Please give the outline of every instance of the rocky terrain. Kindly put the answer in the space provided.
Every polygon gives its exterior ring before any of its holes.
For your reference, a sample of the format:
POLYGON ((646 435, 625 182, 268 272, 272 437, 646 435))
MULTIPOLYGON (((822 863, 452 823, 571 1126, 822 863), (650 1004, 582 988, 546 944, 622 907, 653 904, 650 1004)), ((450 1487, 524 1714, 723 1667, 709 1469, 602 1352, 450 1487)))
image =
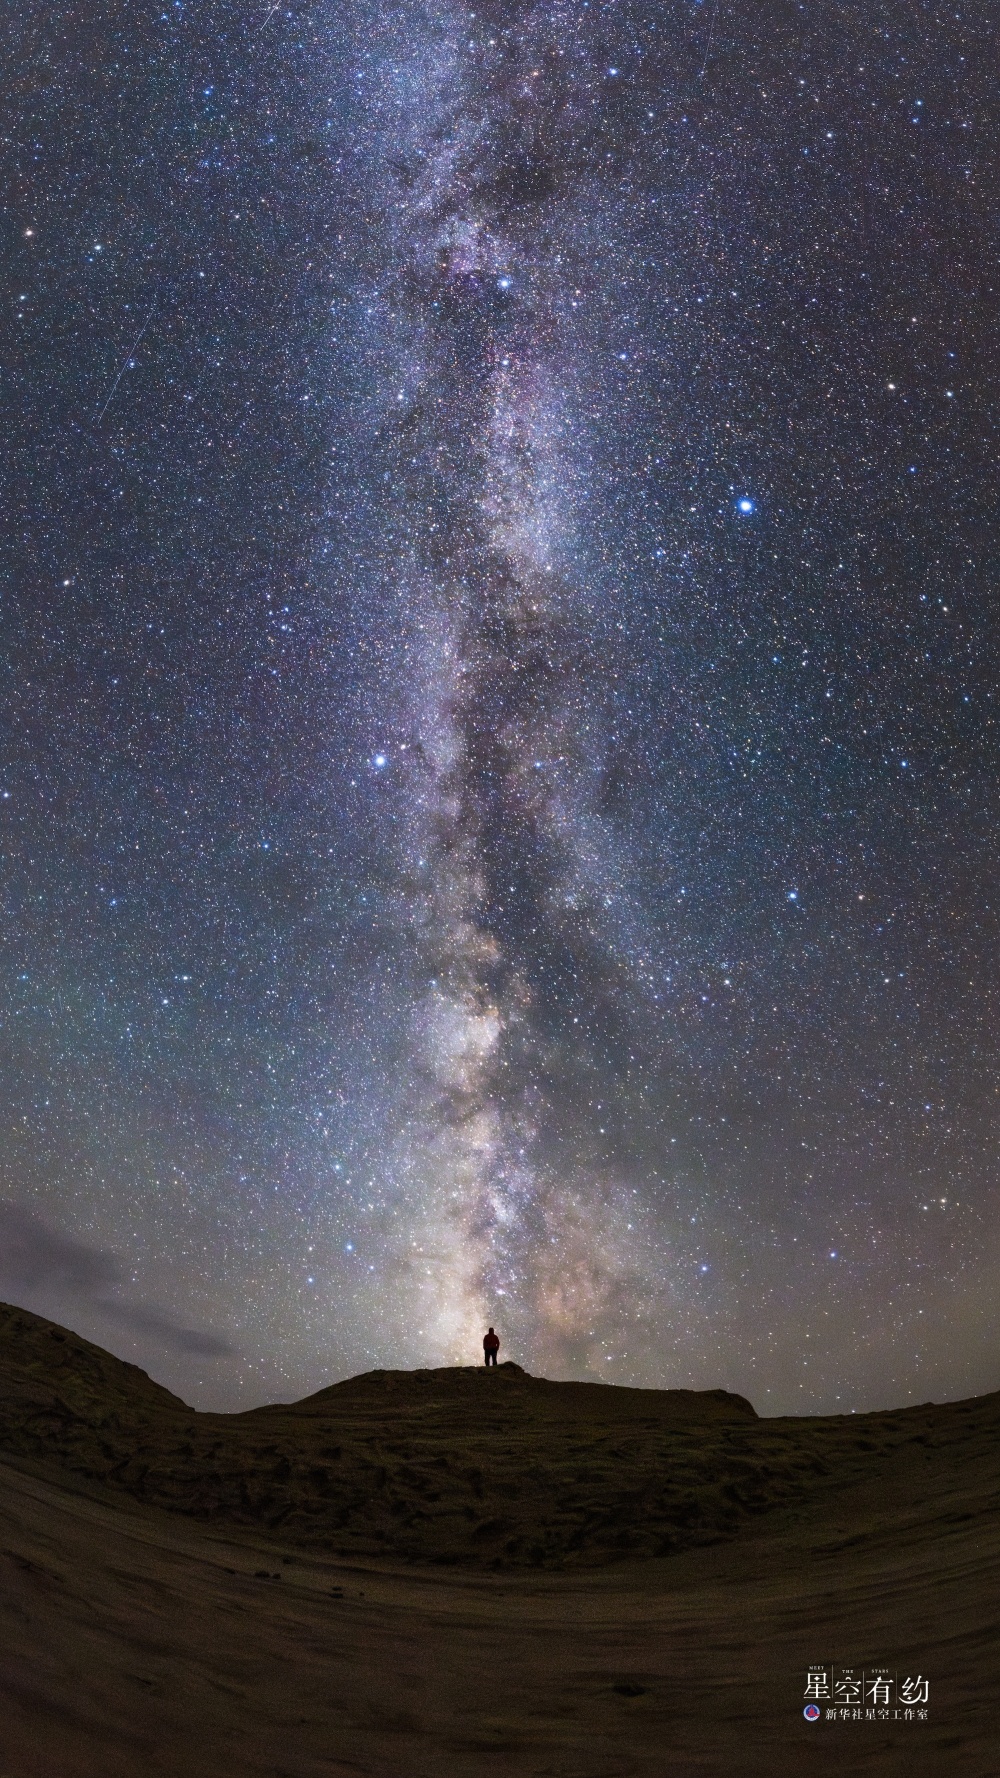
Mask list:
POLYGON ((136 1369, 26 1311, 0 1309, 0 1778, 231 1778, 348 1778, 692 1778, 813 1772, 994 1778, 1000 1767, 995 1698, 1000 1658, 1000 1397, 863 1416, 761 1420, 741 1397, 545 1382, 516 1368, 369 1374, 297 1403, 230 1416, 195 1413, 136 1369), (819 1659, 927 1675, 932 1689, 927 1718, 804 1722, 805 1667, 819 1659))
POLYGON ((943 1444, 970 1455, 997 1439, 1000 1396, 952 1406, 833 1418, 760 1420, 747 1400, 724 1392, 653 1391, 533 1379, 517 1366, 371 1373, 333 1386, 301 1402, 232 1415, 197 1413, 139 1371, 75 1335, 22 1310, 0 1305, 0 1453, 58 1467, 143 1501, 202 1518, 279 1533, 288 1542, 336 1553, 493 1567, 586 1564, 639 1555, 658 1556, 732 1537, 752 1518, 869 1476, 902 1449, 919 1465, 943 1444))

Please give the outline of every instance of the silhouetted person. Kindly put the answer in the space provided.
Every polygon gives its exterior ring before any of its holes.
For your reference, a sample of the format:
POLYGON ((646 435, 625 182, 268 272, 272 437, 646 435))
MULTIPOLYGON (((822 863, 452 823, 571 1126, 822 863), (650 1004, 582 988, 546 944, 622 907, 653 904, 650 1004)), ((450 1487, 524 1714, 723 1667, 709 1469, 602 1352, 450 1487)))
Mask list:
POLYGON ((497 1363, 497 1353, 500 1343, 499 1338, 491 1326, 483 1341, 484 1361, 487 1367, 491 1365, 495 1367, 497 1363))

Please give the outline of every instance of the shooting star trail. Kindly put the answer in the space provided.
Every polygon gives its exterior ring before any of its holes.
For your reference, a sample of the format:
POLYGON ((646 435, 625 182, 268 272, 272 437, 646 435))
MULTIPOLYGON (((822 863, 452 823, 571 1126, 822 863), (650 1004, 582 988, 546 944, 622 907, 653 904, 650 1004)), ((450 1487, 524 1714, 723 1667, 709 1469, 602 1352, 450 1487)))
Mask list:
POLYGON ((152 320, 156 307, 154 303, 118 369, 106 399, 97 416, 97 425, 101 424, 122 377, 152 320))
POLYGON ((704 78, 710 58, 714 40, 714 36, 719 12, 720 0, 716 0, 711 19, 710 27, 704 60, 698 77, 700 81, 704 78))

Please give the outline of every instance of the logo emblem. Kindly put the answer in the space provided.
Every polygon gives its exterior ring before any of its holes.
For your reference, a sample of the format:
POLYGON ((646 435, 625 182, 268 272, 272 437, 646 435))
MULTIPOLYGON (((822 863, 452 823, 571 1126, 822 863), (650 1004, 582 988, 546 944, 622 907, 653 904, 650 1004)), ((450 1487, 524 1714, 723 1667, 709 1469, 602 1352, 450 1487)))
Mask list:
POLYGON ((803 1714, 807 1721, 814 1722, 820 1718, 821 1713, 819 1707, 813 1703, 805 1706, 803 1714))

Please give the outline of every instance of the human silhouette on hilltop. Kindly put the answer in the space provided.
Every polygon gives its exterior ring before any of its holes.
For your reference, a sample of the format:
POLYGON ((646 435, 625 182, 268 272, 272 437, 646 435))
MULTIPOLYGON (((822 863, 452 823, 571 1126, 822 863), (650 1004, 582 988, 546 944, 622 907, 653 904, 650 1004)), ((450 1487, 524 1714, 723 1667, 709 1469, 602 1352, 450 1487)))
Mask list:
POLYGON ((491 1326, 483 1340, 484 1360, 486 1367, 497 1365, 497 1353, 500 1343, 499 1338, 491 1326))

